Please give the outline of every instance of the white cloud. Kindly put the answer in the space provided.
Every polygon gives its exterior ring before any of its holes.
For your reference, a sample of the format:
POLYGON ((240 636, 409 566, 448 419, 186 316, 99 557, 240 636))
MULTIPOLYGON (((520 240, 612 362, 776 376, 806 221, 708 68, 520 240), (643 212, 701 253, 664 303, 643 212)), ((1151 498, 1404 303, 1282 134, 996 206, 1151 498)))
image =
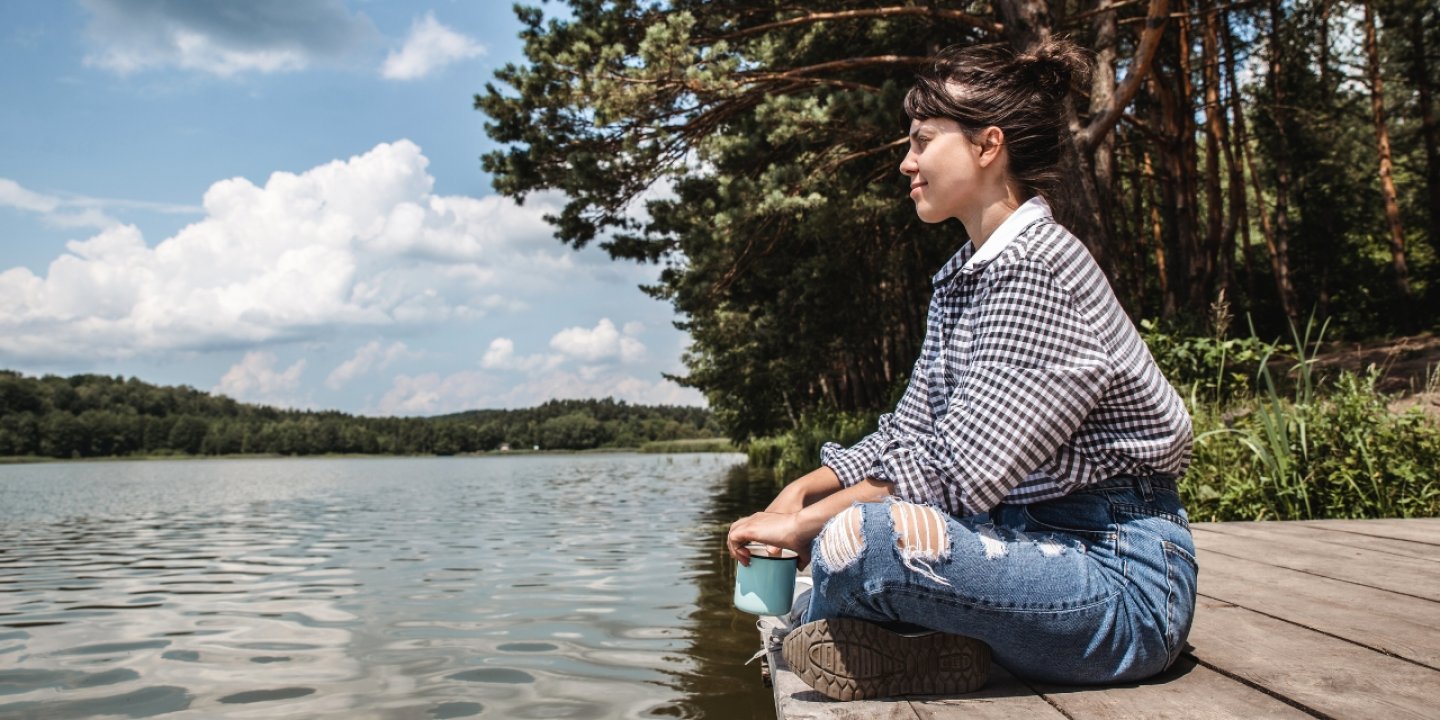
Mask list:
POLYGON ((552 348, 572 357, 591 362, 618 358, 621 362, 629 364, 642 361, 646 354, 646 347, 633 336, 643 332, 644 326, 637 322, 627 323, 623 335, 609 318, 602 318, 594 328, 573 327, 560 331, 551 338, 550 344, 552 348))
POLYGON ((355 355, 332 371, 325 381, 326 386, 333 390, 338 390, 356 378, 367 374, 374 370, 384 369, 401 359, 414 356, 403 342, 397 341, 385 347, 380 340, 375 340, 357 349, 355 355))
POLYGON ((422 78, 450 64, 485 54, 486 49, 472 39, 449 28, 436 20, 434 13, 430 12, 414 22, 402 48, 389 53, 381 69, 382 78, 396 80, 413 80, 422 78))
POLYGON ((302 358, 283 371, 275 369, 278 362, 275 353, 256 351, 246 354, 242 360, 227 371, 212 391, 229 396, 240 401, 286 407, 296 407, 304 404, 293 397, 300 385, 300 377, 307 362, 302 358))
POLYGON ((558 355, 535 354, 519 357, 514 354, 514 344, 511 339, 500 337, 491 342, 481 360, 481 367, 485 369, 528 372, 543 372, 553 369, 563 362, 564 358, 558 355))
MULTIPOLYGON (((552 237, 542 215, 559 212, 558 194, 532 195, 523 207, 497 195, 480 198, 435 195, 420 147, 403 140, 299 173, 274 173, 262 187, 240 177, 215 183, 203 196, 205 217, 151 248, 133 225, 115 225, 84 241, 71 242, 42 277, 21 266, 0 272, 0 359, 37 360, 119 358, 328 338, 347 328, 369 329, 471 319, 523 306, 523 298, 560 288, 584 271, 552 237)), ((12 192, 12 196, 34 205, 35 199, 12 192)))
POLYGON ((87 64, 124 75, 150 69, 172 67, 223 76, 249 72, 267 73, 302 69, 318 61, 339 61, 378 38, 371 20, 361 14, 352 14, 340 0, 248 0, 239 3, 186 0, 81 0, 92 16, 86 30, 94 50, 84 58, 87 64))
POLYGON ((120 224, 118 220, 105 213, 102 208, 112 205, 119 206, 125 205, 144 208, 173 207, 155 204, 81 197, 58 197, 33 191, 8 178, 0 178, 0 206, 6 206, 25 211, 39 213, 46 224, 64 228, 87 228, 104 229, 120 224))
POLYGON ((6 178, 0 178, 0 204, 18 209, 42 213, 48 213, 54 211, 60 204, 59 198, 41 194, 24 188, 14 181, 6 178))

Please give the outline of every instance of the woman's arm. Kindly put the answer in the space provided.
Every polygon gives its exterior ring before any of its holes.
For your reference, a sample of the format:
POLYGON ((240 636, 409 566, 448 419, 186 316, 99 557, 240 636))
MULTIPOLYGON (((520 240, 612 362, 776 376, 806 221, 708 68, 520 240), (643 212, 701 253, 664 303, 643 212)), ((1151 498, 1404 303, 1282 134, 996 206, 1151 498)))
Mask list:
POLYGON ((821 467, 787 484, 767 507, 765 512, 782 513, 797 513, 808 505, 829 496, 843 488, 834 470, 826 466, 821 467))
POLYGON ((763 511, 732 523, 727 540, 727 547, 731 555, 744 565, 749 565, 750 551, 745 547, 748 542, 760 542, 773 546, 794 550, 804 555, 808 554, 809 546, 828 520, 856 502, 876 502, 892 494, 893 484, 872 479, 868 479, 844 489, 832 491, 823 498, 793 513, 763 511))

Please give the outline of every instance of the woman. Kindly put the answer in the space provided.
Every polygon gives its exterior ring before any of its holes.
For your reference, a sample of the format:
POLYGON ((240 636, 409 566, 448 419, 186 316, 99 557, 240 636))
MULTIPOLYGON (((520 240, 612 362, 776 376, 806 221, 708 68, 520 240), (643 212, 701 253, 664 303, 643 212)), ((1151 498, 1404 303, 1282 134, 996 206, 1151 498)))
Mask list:
POLYGON ((1086 56, 1069 43, 1050 42, 1028 55, 992 48, 948 49, 905 97, 911 144, 899 170, 909 178, 916 213, 928 223, 959 219, 971 240, 935 274, 925 341, 902 400, 872 434, 848 449, 826 444, 821 467, 786 486, 766 510, 733 523, 727 541, 732 556, 747 564, 752 540, 813 555, 814 589, 800 625, 785 638, 784 656, 795 672, 820 692, 839 699, 973 690, 985 681, 984 644, 998 662, 1020 677, 1063 684, 1135 681, 1166 669, 1183 649, 1194 609, 1196 569, 1193 544, 1175 482, 1188 464, 1192 429, 1184 404, 1162 375, 1098 267, 1079 240, 1053 219, 1041 192, 1059 179, 1065 94, 1089 72, 1086 56))

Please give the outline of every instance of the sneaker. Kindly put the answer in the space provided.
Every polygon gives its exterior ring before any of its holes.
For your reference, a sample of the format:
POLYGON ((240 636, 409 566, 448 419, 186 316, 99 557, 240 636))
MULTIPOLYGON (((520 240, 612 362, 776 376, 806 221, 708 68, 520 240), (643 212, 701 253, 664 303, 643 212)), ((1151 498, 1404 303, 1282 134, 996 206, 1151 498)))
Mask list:
POLYGON ((793 672, 815 690, 833 699, 845 701, 880 697, 920 694, 958 694, 972 692, 983 686, 989 678, 991 655, 988 645, 973 638, 936 632, 910 635, 896 633, 872 623, 848 618, 838 618, 808 623, 792 630, 784 639, 782 655, 793 672))

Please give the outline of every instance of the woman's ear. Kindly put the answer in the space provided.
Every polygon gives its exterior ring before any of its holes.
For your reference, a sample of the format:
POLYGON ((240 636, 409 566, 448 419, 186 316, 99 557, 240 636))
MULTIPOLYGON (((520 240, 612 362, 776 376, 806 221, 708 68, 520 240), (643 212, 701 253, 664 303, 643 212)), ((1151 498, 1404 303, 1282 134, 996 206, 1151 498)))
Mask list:
POLYGON ((996 126, 990 126, 981 131, 978 145, 980 150, 977 162, 982 167, 987 167, 998 159, 1004 146, 1005 139, 1003 130, 996 126))

